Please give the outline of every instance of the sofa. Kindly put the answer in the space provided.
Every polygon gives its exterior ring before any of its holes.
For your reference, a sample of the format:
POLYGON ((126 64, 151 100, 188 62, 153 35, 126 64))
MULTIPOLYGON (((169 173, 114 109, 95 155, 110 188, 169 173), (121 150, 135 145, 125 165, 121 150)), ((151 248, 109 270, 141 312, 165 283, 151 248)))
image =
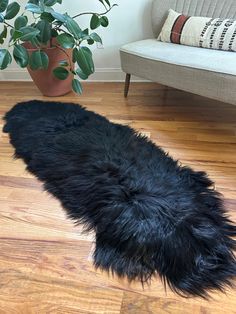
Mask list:
POLYGON ((120 49, 121 65, 122 69, 126 74, 126 80, 124 93, 126 98, 128 94, 131 76, 133 75, 178 89, 225 102, 236 105, 236 52, 232 52, 187 46, 157 41, 158 36, 167 17, 170 8, 185 15, 228 18, 236 18, 236 0, 186 0, 154 0, 152 8, 152 22, 154 38, 147 39, 127 44, 120 49))

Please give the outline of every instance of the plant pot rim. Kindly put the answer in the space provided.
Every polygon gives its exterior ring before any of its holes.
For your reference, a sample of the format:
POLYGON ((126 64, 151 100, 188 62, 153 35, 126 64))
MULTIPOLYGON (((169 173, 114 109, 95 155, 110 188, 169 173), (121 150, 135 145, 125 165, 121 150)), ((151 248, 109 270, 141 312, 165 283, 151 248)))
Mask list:
POLYGON ((42 47, 44 46, 38 47, 30 47, 26 44, 28 43, 23 44, 23 46, 29 51, 35 51, 40 49, 41 50, 49 50, 58 49, 60 48, 56 46, 48 47, 42 47))
POLYGON ((49 50, 62 49, 66 51, 66 50, 70 50, 72 48, 65 48, 61 47, 59 43, 55 42, 57 41, 55 39, 52 44, 52 46, 48 46, 32 47, 32 46, 30 42, 27 42, 23 43, 23 46, 29 51, 35 51, 40 49, 41 50, 49 50))
POLYGON ((24 47, 28 50, 31 51, 40 50, 38 49, 43 50, 50 50, 58 48, 59 47, 46 47, 32 48, 24 47))

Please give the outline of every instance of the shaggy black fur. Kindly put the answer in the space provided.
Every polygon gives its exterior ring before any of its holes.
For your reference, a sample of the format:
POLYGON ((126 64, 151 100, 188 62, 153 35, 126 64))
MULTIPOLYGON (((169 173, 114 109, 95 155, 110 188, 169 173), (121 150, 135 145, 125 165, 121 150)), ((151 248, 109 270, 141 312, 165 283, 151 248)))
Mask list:
POLYGON ((236 233, 236 228, 228 219, 223 208, 221 199, 204 172, 196 172, 187 167, 182 167, 153 143, 130 128, 109 122, 106 118, 84 109, 78 105, 48 102, 34 101, 18 104, 6 114, 4 131, 10 134, 11 143, 15 148, 15 156, 24 160, 27 165, 27 169, 45 183, 45 189, 59 199, 70 217, 78 223, 83 223, 89 229, 96 231, 96 249, 94 255, 94 265, 122 276, 127 276, 129 280, 139 279, 143 283, 149 281, 152 275, 158 274, 175 292, 187 295, 197 295, 205 297, 210 289, 220 289, 229 284, 236 273, 235 258, 232 252, 236 245, 232 238, 236 233))

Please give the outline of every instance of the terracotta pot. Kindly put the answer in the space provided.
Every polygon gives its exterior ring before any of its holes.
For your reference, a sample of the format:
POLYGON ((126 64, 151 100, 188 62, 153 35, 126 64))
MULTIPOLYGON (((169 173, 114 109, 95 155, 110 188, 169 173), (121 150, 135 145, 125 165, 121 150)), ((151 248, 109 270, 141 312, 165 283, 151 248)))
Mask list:
MULTIPOLYGON (((73 76, 71 73, 66 80, 60 80, 55 77, 53 73, 53 69, 59 66, 59 61, 66 60, 68 61, 68 63, 73 65, 72 60, 72 49, 66 49, 67 56, 59 47, 47 47, 42 49, 42 50, 46 52, 49 58, 49 64, 48 69, 44 70, 31 70, 29 66, 27 68, 29 73, 35 84, 39 89, 43 95, 48 96, 61 96, 66 94, 71 91, 71 87, 73 76)), ((35 48, 31 48, 29 44, 24 44, 30 55, 34 51, 39 50, 35 48)))

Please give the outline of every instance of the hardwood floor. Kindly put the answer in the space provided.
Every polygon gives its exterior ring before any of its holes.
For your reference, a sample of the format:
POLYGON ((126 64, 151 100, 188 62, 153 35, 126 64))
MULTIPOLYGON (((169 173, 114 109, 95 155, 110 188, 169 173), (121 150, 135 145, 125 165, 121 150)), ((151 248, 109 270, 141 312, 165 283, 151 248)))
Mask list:
MULTIPOLYGON (((20 313, 24 314, 33 313, 75 313, 140 314, 144 313, 167 314, 200 314, 236 313, 236 290, 228 290, 228 294, 212 293, 212 300, 208 301, 197 298, 182 298, 165 289, 159 280, 153 280, 152 286, 143 288, 139 283, 130 285, 126 282, 94 270, 92 263, 93 235, 82 234, 82 227, 76 227, 66 217, 58 202, 42 190, 42 184, 26 171, 22 161, 12 159, 13 149, 9 143, 7 135, 0 133, 0 313, 20 313)), ((54 100, 78 102, 92 110, 122 124, 128 124, 147 135, 185 165, 189 165, 198 170, 205 170, 216 183, 216 188, 225 196, 225 204, 232 219, 236 222, 236 106, 220 103, 183 92, 150 83, 132 83, 128 99, 123 98, 123 83, 86 83, 84 87, 84 95, 79 97, 72 94, 54 100)), ((32 99, 49 99, 42 96, 32 83, 12 82, 0 82, 0 117, 17 102, 32 99)), ((1 120, 0 129, 4 125, 1 120)))

